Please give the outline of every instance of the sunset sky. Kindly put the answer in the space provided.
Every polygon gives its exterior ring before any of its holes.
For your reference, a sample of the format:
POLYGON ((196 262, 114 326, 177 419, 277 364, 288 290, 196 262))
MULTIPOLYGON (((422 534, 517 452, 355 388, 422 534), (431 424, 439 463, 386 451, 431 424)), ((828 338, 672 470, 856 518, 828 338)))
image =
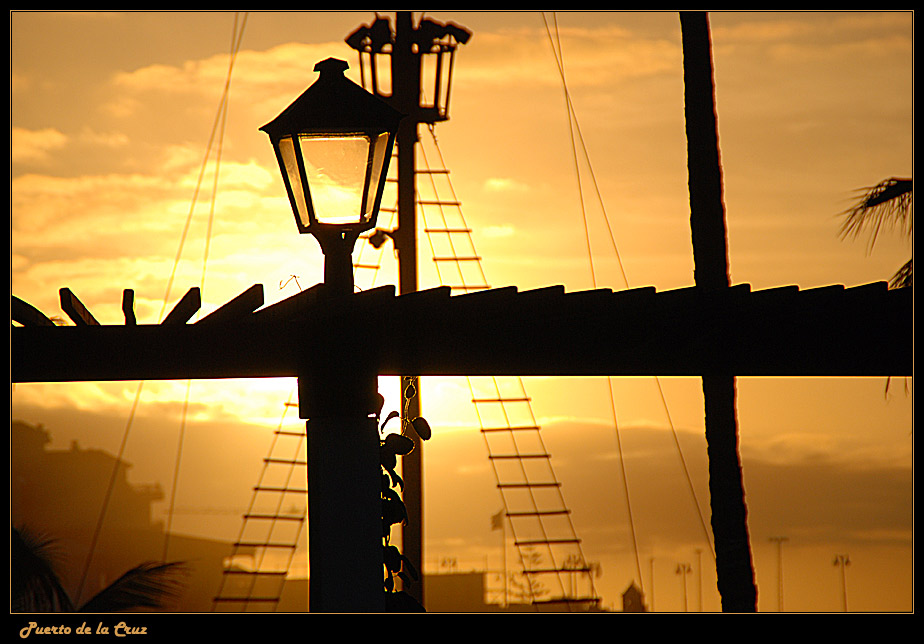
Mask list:
MULTIPOLYGON (((189 288, 202 284, 203 255, 209 252, 201 308, 206 314, 257 282, 271 304, 321 280, 323 261, 316 241, 298 235, 268 139, 260 129, 315 80, 314 63, 331 56, 347 60, 356 79, 358 60, 343 38, 375 17, 369 12, 254 12, 240 17, 228 12, 74 13, 11 12, 11 292, 49 315, 61 315, 57 289, 69 286, 103 324, 121 324, 121 289, 133 288, 138 323, 156 323, 189 288), (225 85, 235 25, 242 38, 231 76, 227 120, 216 137, 200 189, 197 184, 225 85), (213 217, 210 208, 219 139, 221 160, 213 217), (167 288, 187 220, 190 225, 169 294, 167 288)), ((438 143, 491 285, 527 289, 563 283, 567 290, 652 286, 664 290, 693 285, 679 21, 676 13, 563 12, 433 12, 431 18, 465 25, 474 35, 458 52, 449 121, 435 127, 438 143), (578 184, 564 93, 547 28, 559 39, 566 80, 603 206, 583 162, 578 184), (605 209, 628 282, 624 281, 602 215, 605 209), (587 255, 580 185, 592 244, 594 273, 587 255)), ((911 242, 887 230, 870 251, 864 239, 840 239, 839 216, 861 189, 889 177, 913 177, 913 14, 909 12, 713 13, 711 19, 731 280, 760 289, 797 283, 801 288, 888 280, 912 253, 911 242)), ((907 611, 913 608, 913 384, 909 379, 839 379, 743 379, 737 381, 740 445, 761 611, 777 610, 777 552, 769 538, 784 535, 785 610, 839 611, 842 593, 834 555, 849 553, 848 592, 851 611, 907 611)), ((656 610, 682 610, 681 580, 673 570, 702 551, 704 610, 719 610, 714 567, 685 483, 670 426, 675 428, 708 523, 702 395, 698 378, 662 378, 667 414, 651 378, 617 378, 614 395, 647 591, 652 560, 656 610)), ((588 559, 603 564, 596 584, 607 606, 621 608, 620 593, 636 578, 606 380, 529 378, 525 382, 588 559)), ((191 534, 232 540, 294 380, 193 382, 177 506, 230 513, 177 516, 174 526, 191 534)), ((442 557, 455 557, 460 569, 500 567, 499 537, 488 521, 501 505, 463 378, 423 381, 424 414, 436 429, 426 453, 426 565, 435 572, 442 557)), ((45 425, 59 449, 73 441, 117 453, 139 384, 131 382, 15 385, 11 417, 45 425)), ((171 484, 186 382, 145 382, 125 454, 133 482, 171 484)), ((424 239, 420 240, 421 287, 438 286, 424 239)), ((689 586, 691 610, 697 607, 696 571, 689 586)), ((393 409, 393 381, 381 384, 393 409)))

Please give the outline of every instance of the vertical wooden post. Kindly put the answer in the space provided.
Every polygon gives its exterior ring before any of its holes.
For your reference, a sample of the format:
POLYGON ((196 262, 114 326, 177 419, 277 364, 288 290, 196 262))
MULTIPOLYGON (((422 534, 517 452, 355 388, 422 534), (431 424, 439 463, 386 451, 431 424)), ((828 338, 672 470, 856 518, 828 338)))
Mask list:
POLYGON ((309 530, 309 612, 385 612, 385 602, 382 542, 381 470, 378 428, 374 416, 377 376, 374 366, 355 350, 331 348, 314 352, 310 368, 301 369, 298 380, 300 418, 307 418, 307 435, 309 530))
MULTIPOLYGON (((682 36, 691 223, 694 257, 694 278, 697 287, 711 290, 729 288, 727 245, 715 105, 713 73, 708 15, 703 12, 680 12, 682 36)), ((713 535, 715 542, 717 577, 723 612, 755 612, 757 594, 750 551, 742 473, 738 448, 735 375, 703 375, 703 386, 713 535)))

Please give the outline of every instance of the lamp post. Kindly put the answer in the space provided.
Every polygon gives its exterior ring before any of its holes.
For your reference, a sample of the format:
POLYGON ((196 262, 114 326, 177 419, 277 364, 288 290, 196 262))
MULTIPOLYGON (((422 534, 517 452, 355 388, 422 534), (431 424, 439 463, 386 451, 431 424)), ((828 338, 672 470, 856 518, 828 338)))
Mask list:
POLYGON ((845 554, 836 554, 833 564, 836 567, 840 567, 841 571, 841 578, 842 600, 843 612, 848 612, 847 601, 846 567, 850 565, 849 555, 845 554))
POLYGON ((769 537, 771 542, 776 543, 777 555, 777 566, 778 588, 778 612, 783 612, 783 570, 782 547, 784 542, 789 541, 787 537, 779 536, 781 537, 769 537))
POLYGON ((691 566, 687 563, 679 563, 676 569, 676 574, 681 575, 683 590, 683 607, 684 612, 688 612, 686 576, 691 572, 691 566))
MULTIPOLYGON (((313 612, 384 612, 380 440, 376 423, 377 366, 373 357, 361 351, 365 343, 331 343, 307 333, 299 348, 298 384, 300 417, 307 420, 309 535, 309 609, 313 612)), ((401 114, 345 77, 346 62, 329 58, 314 66, 320 78, 271 122, 263 127, 273 145, 299 232, 315 236, 325 257, 323 297, 332 302, 347 301, 353 292, 351 252, 359 234, 374 227, 393 146, 401 114)))
POLYGON ((702 548, 696 548, 694 552, 695 552, 697 560, 697 576, 698 590, 697 594, 698 602, 698 611, 703 613, 703 597, 702 574, 702 567, 701 562, 702 548))

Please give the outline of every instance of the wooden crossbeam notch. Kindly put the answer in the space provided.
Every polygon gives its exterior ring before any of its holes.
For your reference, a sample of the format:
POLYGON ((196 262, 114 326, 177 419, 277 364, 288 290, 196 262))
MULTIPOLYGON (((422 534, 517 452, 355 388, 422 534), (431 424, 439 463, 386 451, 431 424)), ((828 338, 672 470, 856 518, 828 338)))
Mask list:
POLYGON ((163 325, 179 325, 184 324, 198 311, 201 306, 200 288, 196 287, 192 287, 187 292, 164 319, 161 323, 163 325))
POLYGON ((30 304, 15 296, 11 296, 11 319, 16 322, 25 326, 54 326, 53 322, 39 310, 30 304))
POLYGON ((69 288, 65 287, 59 290, 61 308, 71 319, 77 326, 99 326, 100 324, 83 304, 69 288))
POLYGON ((252 313, 264 303, 263 288, 262 284, 256 284, 251 287, 233 299, 223 305, 199 321, 199 324, 206 323, 218 323, 232 321, 252 313))
POLYGON ((134 291, 131 289, 124 289, 123 292, 122 305, 122 309, 125 319, 125 324, 128 326, 135 326, 137 323, 133 308, 134 298, 134 291))

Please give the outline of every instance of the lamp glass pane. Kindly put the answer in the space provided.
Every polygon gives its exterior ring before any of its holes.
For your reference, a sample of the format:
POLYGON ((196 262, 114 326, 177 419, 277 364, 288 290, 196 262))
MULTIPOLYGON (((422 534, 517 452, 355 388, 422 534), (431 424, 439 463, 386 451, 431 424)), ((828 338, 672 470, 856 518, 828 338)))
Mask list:
POLYGON ((322 224, 356 224, 362 220, 366 177, 369 160, 369 138, 361 134, 342 136, 322 135, 318 136, 301 134, 299 140, 316 220, 322 224))
POLYGON ((437 72, 439 68, 439 61, 440 55, 438 52, 426 51, 420 55, 421 65, 421 70, 420 74, 422 91, 421 92, 420 101, 421 107, 427 108, 434 107, 438 99, 438 95, 440 88, 438 84, 438 77, 437 72))
POLYGON ((388 149, 389 133, 382 133, 376 136, 372 149, 370 151, 370 165, 369 186, 367 191, 363 216, 364 220, 367 220, 373 216, 377 198, 379 185, 384 179, 382 175, 386 167, 386 156, 388 149))
POLYGON ((296 208, 296 214, 303 226, 309 226, 309 218, 303 185, 300 176, 292 137, 284 137, 279 140, 278 145, 281 161, 296 208))

